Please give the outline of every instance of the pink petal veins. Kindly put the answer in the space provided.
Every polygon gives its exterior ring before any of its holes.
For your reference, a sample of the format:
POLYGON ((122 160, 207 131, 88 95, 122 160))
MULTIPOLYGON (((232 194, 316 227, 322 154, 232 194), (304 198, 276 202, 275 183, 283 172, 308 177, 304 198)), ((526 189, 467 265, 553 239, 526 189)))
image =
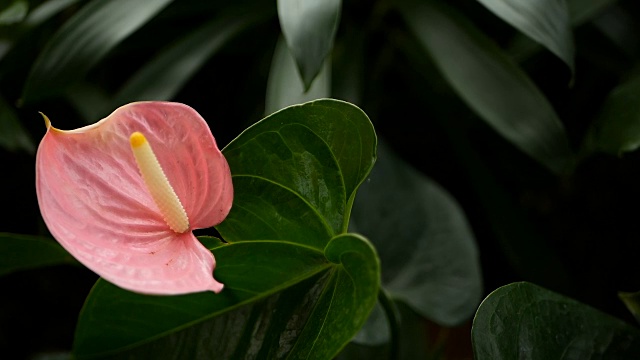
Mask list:
POLYGON ((140 102, 123 106, 96 124, 70 131, 61 131, 51 127, 39 145, 36 162, 36 186, 41 213, 51 233, 77 259, 99 275, 119 286, 137 292, 155 294, 177 294, 208 290, 219 292, 223 286, 211 276, 216 263, 212 253, 201 245, 190 231, 179 235, 168 228, 144 184, 130 148, 129 135, 136 131, 143 132, 152 146, 157 158, 186 211, 192 229, 209 227, 220 223, 227 215, 231 207, 233 192, 228 164, 219 150, 206 122, 191 108, 183 104, 160 102, 140 102))

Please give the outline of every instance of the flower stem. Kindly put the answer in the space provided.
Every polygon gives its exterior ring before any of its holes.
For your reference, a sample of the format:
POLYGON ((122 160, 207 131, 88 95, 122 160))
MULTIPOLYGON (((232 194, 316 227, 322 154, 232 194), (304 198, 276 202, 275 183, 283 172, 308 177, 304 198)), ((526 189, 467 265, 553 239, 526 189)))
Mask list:
POLYGON ((400 317, 398 309, 387 291, 382 287, 380 287, 378 297, 378 299, 385 313, 390 333, 390 338, 389 359, 394 360, 399 359, 399 340, 400 317))

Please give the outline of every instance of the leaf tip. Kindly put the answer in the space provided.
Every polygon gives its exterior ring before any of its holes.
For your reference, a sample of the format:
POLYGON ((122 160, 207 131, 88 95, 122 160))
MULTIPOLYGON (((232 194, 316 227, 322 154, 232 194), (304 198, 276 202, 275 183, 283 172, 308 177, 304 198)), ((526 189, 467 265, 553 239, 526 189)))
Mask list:
MULTIPOLYGON (((47 130, 51 129, 52 127, 50 119, 42 112, 40 112, 38 113, 42 116, 45 123, 45 126, 47 130)), ((53 129, 55 129, 54 127, 53 129)))

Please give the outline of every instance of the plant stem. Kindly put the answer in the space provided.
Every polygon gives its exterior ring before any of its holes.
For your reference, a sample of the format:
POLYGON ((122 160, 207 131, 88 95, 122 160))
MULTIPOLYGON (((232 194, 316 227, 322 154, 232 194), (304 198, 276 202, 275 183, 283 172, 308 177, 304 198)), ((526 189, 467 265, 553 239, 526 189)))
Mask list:
POLYGON ((378 299, 385 313, 390 333, 390 338, 389 359, 394 360, 399 359, 399 339, 400 317, 398 309, 387 291, 382 287, 380 287, 378 297, 378 299))

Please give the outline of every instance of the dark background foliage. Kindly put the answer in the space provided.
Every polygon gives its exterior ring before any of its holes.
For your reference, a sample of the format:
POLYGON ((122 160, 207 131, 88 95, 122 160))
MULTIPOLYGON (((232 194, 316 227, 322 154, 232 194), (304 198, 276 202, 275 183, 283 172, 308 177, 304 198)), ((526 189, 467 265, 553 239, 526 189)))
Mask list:
MULTIPOLYGON (((379 136, 406 161, 447 189, 462 207, 472 227, 480 252, 485 294, 514 281, 527 280, 590 305, 632 324, 634 319, 617 296, 617 292, 640 290, 637 260, 640 248, 637 206, 640 200, 640 155, 636 152, 613 154, 584 151, 585 140, 612 90, 635 75, 640 58, 640 4, 631 0, 612 1, 575 29, 575 78, 565 63, 541 47, 524 59, 513 54, 514 41, 523 38, 520 33, 477 2, 451 1, 449 5, 512 56, 551 103, 564 124, 571 148, 581 156, 574 170, 556 176, 489 127, 453 90, 390 1, 344 1, 332 56, 333 97, 355 102, 369 115, 379 136), (348 76, 357 76, 357 97, 342 85, 348 76), (355 43, 358 56, 352 56, 355 43)), ((36 145, 46 130, 38 111, 44 112, 59 129, 73 129, 108 115, 97 110, 96 118, 86 118, 74 101, 72 87, 80 94, 89 90, 112 96, 133 73, 161 51, 213 17, 226 15, 226 2, 181 1, 174 1, 120 43, 74 84, 62 84, 60 91, 31 102, 23 101, 24 85, 35 62, 57 29, 89 2, 79 0, 34 29, 22 31, 19 23, 0 25, 0 40, 12 42, 14 47, 0 59, 0 94, 27 132, 36 145)), ((192 106, 207 120, 221 148, 247 127, 264 116, 265 92, 272 56, 280 31, 275 2, 245 1, 233 3, 234 16, 262 15, 256 22, 232 38, 185 83, 171 99, 192 106)), ((0 354, 33 354, 70 350, 76 318, 86 296, 97 277, 83 267, 58 266, 15 273, 0 278, 0 354)), ((3 209, 0 232, 46 235, 34 189, 34 152, 1 148, 2 170, 0 177, 3 209)), ((451 347, 468 348, 470 337, 450 337, 451 347)), ((44 1, 28 1, 29 10, 44 1)), ((2 0, 0 9, 16 2, 2 0)), ((443 330, 430 328, 433 334, 443 330)))

